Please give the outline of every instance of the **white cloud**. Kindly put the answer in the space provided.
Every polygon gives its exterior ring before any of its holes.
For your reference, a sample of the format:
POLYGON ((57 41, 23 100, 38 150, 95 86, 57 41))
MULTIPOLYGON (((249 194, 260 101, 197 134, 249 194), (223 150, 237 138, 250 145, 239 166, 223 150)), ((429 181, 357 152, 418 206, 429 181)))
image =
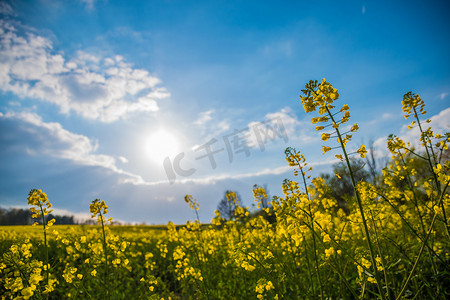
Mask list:
MULTIPOLYGON (((63 128, 60 123, 54 122, 44 122, 40 116, 34 113, 24 112, 17 113, 13 112, 9 112, 0 115, 1 118, 18 121, 26 125, 25 130, 32 134, 39 142, 34 144, 32 148, 26 148, 26 152, 31 155, 44 155, 61 159, 67 159, 77 164, 89 166, 101 167, 123 176, 133 182, 139 183, 144 181, 140 176, 127 172, 117 167, 115 158, 111 156, 102 154, 96 154, 98 147, 98 143, 83 135, 71 132, 63 128)), ((123 157, 118 158, 123 162, 128 161, 123 157)))
MULTIPOLYGON (((449 108, 442 110, 440 113, 429 118, 431 121, 428 125, 425 121, 425 118, 421 121, 423 130, 427 130, 430 126, 435 134, 439 133, 442 134, 450 131, 450 106, 449 108)), ((420 136, 420 130, 417 124, 410 130, 407 129, 407 125, 404 125, 401 130, 401 137, 406 141, 410 141, 414 146, 419 146, 419 142, 418 140, 420 136)))
MULTIPOLYGON (((440 113, 429 118, 431 121, 428 125, 423 118, 422 123, 422 127, 425 131, 430 126, 435 134, 439 133, 443 134, 450 131, 450 108, 442 110, 440 113)), ((406 142, 410 142, 414 148, 424 150, 419 140, 420 136, 420 130, 417 124, 410 130, 408 130, 407 125, 402 126, 399 136, 402 140, 406 142)), ((384 157, 390 157, 391 155, 386 145, 387 137, 382 137, 375 140, 374 145, 375 157, 379 158, 384 157)), ((410 118, 408 121, 412 120, 410 118)))
POLYGON ((154 199, 157 200, 163 200, 169 202, 171 202, 175 201, 175 197, 173 196, 155 196, 154 199))
MULTIPOLYGON (((177 178, 175 183, 180 184, 200 184, 205 185, 214 184, 219 181, 227 180, 232 179, 241 179, 254 177, 266 175, 279 175, 284 173, 289 170, 289 166, 281 166, 283 167, 272 168, 268 168, 261 170, 253 172, 237 174, 223 174, 219 175, 202 177, 186 178, 177 178)), ((140 182, 130 179, 123 179, 121 183, 130 183, 136 185, 154 186, 163 185, 168 185, 170 184, 169 180, 163 180, 150 182, 146 182, 142 181, 140 182)))
POLYGON ((289 171, 290 167, 288 166, 282 166, 275 168, 268 168, 252 172, 237 174, 225 174, 213 176, 204 177, 200 178, 189 178, 177 179, 176 183, 188 184, 186 183, 205 184, 214 184, 218 181, 233 179, 237 180, 240 179, 249 178, 267 175, 279 175, 289 171))
MULTIPOLYGON (((213 138, 217 138, 217 137, 225 132, 230 129, 230 124, 229 120, 225 119, 219 120, 218 115, 214 109, 211 109, 206 111, 200 112, 197 117, 192 123, 198 127, 200 131, 199 135, 203 137, 204 140, 209 140, 213 138)), ((200 145, 196 145, 190 148, 194 149, 200 145)))
POLYGON ((301 142, 302 144, 306 144, 318 139, 316 134, 312 134, 312 126, 308 123, 299 120, 290 107, 285 107, 279 111, 271 113, 267 113, 265 116, 264 121, 252 122, 248 123, 249 132, 247 133, 249 137, 248 140, 248 145, 251 147, 257 147, 261 142, 255 132, 261 129, 269 129, 265 131, 269 135, 268 138, 274 140, 277 138, 285 139, 285 141, 289 140, 301 142))
POLYGON ((383 113, 381 118, 383 119, 381 120, 386 120, 390 119, 394 117, 391 113, 383 113))
POLYGON ((211 120, 212 120, 212 116, 211 116, 215 111, 216 110, 213 109, 203 112, 200 113, 198 118, 193 123, 193 124, 201 126, 205 125, 205 124, 211 120))
POLYGON ((96 0, 80 0, 84 5, 85 3, 86 8, 88 11, 92 11, 94 8, 96 0))
POLYGON ((62 216, 73 216, 75 222, 79 222, 80 223, 91 219, 91 215, 90 213, 78 212, 73 212, 69 210, 65 209, 51 208, 53 209, 53 213, 51 214, 62 216))
POLYGON ((120 156, 118 157, 121 162, 124 163, 124 164, 129 162, 127 158, 122 156, 120 156))
POLYGON ((230 127, 230 123, 228 121, 225 120, 221 121, 218 125, 219 131, 222 132, 227 131, 230 127))
POLYGON ((112 57, 102 57, 81 51, 77 52, 75 56, 69 59, 65 58, 62 53, 55 53, 52 42, 48 39, 33 33, 31 29, 25 29, 21 24, 10 21, 0 20, 0 90, 11 92, 23 98, 31 98, 52 103, 60 107, 61 112, 66 114, 72 111, 88 119, 97 119, 103 122, 112 122, 125 117, 132 113, 158 111, 158 101, 171 96, 166 89, 158 86, 160 80, 150 74, 146 70, 134 68, 119 55, 112 57))
MULTIPOLYGON (((176 182, 186 184, 186 183, 205 184, 214 184, 218 181, 228 180, 231 179, 238 180, 242 179, 262 176, 269 175, 280 175, 290 171, 293 172, 294 168, 287 165, 271 168, 267 168, 257 171, 238 174, 225 174, 200 178, 186 178, 177 180, 176 182)), ((321 161, 308 163, 308 167, 311 167, 325 165, 330 165, 339 162, 339 160, 334 158, 330 159, 325 159, 321 161)))
POLYGON ((439 96, 441 100, 445 99, 448 95, 450 93, 441 93, 439 96))

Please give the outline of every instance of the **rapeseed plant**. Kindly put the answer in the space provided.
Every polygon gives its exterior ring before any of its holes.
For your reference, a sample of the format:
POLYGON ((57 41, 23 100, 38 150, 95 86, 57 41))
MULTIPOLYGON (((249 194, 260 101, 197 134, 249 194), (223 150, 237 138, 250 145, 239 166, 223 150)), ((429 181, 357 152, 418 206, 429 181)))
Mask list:
MULTIPOLYGON (((103 253, 105 261, 104 270, 103 275, 104 273, 103 282, 105 288, 106 299, 110 299, 109 290, 109 282, 108 278, 109 272, 108 247, 108 245, 105 230, 105 220, 104 215, 108 213, 108 207, 104 200, 96 199, 89 205, 90 212, 92 213, 91 218, 98 218, 97 222, 102 228, 102 237, 103 253)), ((110 217, 109 221, 113 220, 110 217)), ((93 276, 95 276, 95 272, 93 276)))
MULTIPOLYGON (((39 189, 33 189, 29 192, 28 201, 28 205, 31 205, 30 211, 33 213, 32 218, 37 218, 41 217, 43 229, 44 242, 43 246, 45 255, 45 264, 43 267, 45 273, 46 285, 44 293, 48 299, 48 293, 54 289, 53 285, 58 281, 54 280, 50 281, 50 269, 47 238, 47 233, 48 229, 55 223, 55 219, 51 219, 46 222, 46 216, 52 212, 53 212, 52 205, 48 199, 47 195, 39 189)), ((33 289, 29 289, 27 294, 32 294, 33 289)), ((33 226, 39 225, 36 221, 33 226)))
MULTIPOLYGON (((334 130, 329 133, 322 134, 322 140, 326 141, 332 136, 337 137, 338 146, 332 148, 328 146, 323 146, 323 154, 337 148, 341 148, 346 162, 351 179, 364 230, 365 237, 370 254, 372 265, 372 270, 378 289, 379 295, 383 300, 385 297, 385 293, 382 288, 378 272, 375 266, 375 254, 363 206, 361 197, 357 189, 353 171, 350 164, 349 154, 346 145, 351 139, 353 135, 349 132, 355 132, 358 128, 357 124, 353 125, 351 129, 341 133, 342 125, 350 120, 349 106, 344 104, 341 109, 336 112, 332 113, 332 110, 336 107, 333 105, 339 98, 338 90, 329 83, 324 78, 320 84, 316 81, 310 81, 302 91, 304 96, 300 96, 304 108, 307 113, 318 110, 320 117, 316 117, 311 120, 313 124, 320 122, 327 124, 317 129, 322 130, 331 126, 334 130), (339 120, 338 116, 344 114, 339 120)), ((356 151, 363 159, 367 152, 364 144, 356 151)), ((339 160, 343 156, 337 156, 339 160)))

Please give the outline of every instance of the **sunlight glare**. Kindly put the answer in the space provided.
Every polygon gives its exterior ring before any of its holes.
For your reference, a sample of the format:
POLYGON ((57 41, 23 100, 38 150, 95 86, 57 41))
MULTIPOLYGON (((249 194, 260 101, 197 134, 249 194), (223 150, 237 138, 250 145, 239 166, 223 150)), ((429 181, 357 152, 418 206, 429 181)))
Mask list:
POLYGON ((171 133, 163 129, 161 129, 150 136, 147 141, 146 146, 146 151, 150 159, 154 162, 158 163, 162 163, 166 157, 174 158, 172 157, 179 153, 179 144, 176 137, 171 133))

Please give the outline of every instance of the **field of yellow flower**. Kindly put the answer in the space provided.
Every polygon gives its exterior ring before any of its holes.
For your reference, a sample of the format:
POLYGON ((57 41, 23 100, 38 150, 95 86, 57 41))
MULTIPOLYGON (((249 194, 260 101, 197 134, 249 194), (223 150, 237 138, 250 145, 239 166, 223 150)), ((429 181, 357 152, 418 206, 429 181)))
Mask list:
MULTIPOLYGON (((350 115, 348 104, 337 106, 340 93, 326 80, 309 82, 302 92, 301 100, 306 113, 319 113, 312 119, 324 142, 336 141, 323 146, 323 152, 336 151, 335 157, 345 163, 354 188, 354 195, 342 203, 333 198, 331 189, 322 178, 310 178, 306 159, 302 153, 292 148, 285 149, 286 160, 299 180, 282 182, 284 195, 272 198, 267 206, 267 192, 261 187, 255 186, 253 192, 260 214, 251 215, 241 206, 235 193, 229 192, 226 199, 235 209, 235 217, 226 222, 217 211, 210 224, 202 224, 197 220, 180 227, 170 223, 164 229, 145 226, 110 226, 111 219, 107 219, 108 207, 104 201, 95 199, 90 206, 91 216, 99 221, 97 226, 63 226, 45 218, 51 211, 51 203, 42 190, 31 190, 27 201, 35 217, 42 218, 42 224, 31 227, 0 227, 0 293, 3 299, 302 299, 448 299, 450 295, 450 230, 448 220, 450 201, 448 186, 450 182, 450 162, 446 156, 450 134, 436 134, 426 125, 430 121, 419 119, 426 114, 424 103, 418 95, 406 93, 402 102, 405 119, 413 118, 410 128, 419 128, 418 149, 396 136, 390 136, 387 145, 392 155, 391 161, 375 182, 357 181, 351 163, 350 155, 365 157, 367 151, 364 144, 350 152, 352 135, 359 129, 357 124, 347 125, 350 115), (418 160, 426 170, 417 170, 418 160)), ((185 200, 195 215, 199 207, 194 197, 186 195, 185 200)))

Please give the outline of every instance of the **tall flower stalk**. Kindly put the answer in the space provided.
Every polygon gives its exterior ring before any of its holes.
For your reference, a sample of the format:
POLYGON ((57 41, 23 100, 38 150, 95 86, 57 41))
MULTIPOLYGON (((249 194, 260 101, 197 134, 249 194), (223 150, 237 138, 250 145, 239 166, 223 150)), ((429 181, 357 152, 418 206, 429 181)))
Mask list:
MULTIPOLYGON (((53 212, 52 205, 49 201, 47 195, 39 189, 33 189, 29 192, 28 201, 28 205, 33 205, 29 210, 33 213, 32 218, 37 218, 41 217, 43 229, 44 241, 45 264, 44 268, 46 284, 46 298, 48 298, 48 292, 52 290, 53 282, 51 284, 49 279, 50 275, 49 270, 50 269, 49 260, 48 246, 47 239, 47 232, 48 228, 54 225, 55 219, 50 220, 46 223, 46 218, 45 216, 53 212)), ((39 225, 36 221, 33 226, 39 225)))
MULTIPOLYGON (((194 277, 197 285, 200 290, 202 290, 202 286, 206 297, 206 299, 210 299, 209 288, 207 282, 203 279, 203 274, 205 274, 204 264, 200 256, 201 245, 203 244, 202 229, 200 220, 198 212, 199 208, 199 205, 196 199, 194 199, 192 195, 185 195, 185 201, 189 206, 195 213, 196 219, 191 226, 191 230, 196 231, 198 235, 198 240, 201 244, 193 243, 193 249, 198 268, 199 268, 200 272, 199 276, 194 277)), ((204 255, 203 250, 201 255, 204 255)))
MULTIPOLYGON (((433 209, 434 213, 427 233, 425 230, 425 226, 423 225, 422 216, 419 215, 422 227, 424 237, 420 239, 422 242, 419 252, 416 257, 413 266, 396 299, 400 299, 405 291, 416 269, 425 248, 429 249, 430 257, 435 272, 434 262, 431 257, 432 247, 428 246, 428 241, 434 229, 436 219, 440 210, 442 219, 447 237, 450 237, 449 229, 444 202, 444 196, 449 185, 450 181, 450 176, 446 175, 450 166, 448 160, 444 166, 441 165, 442 151, 448 148, 449 137, 448 132, 445 137, 439 134, 434 134, 431 128, 424 130, 419 116, 426 114, 424 102, 419 95, 409 92, 404 95, 402 103, 402 109, 405 114, 404 116, 407 120, 411 115, 414 119, 408 127, 408 131, 415 127, 416 123, 420 133, 420 138, 421 146, 425 148, 425 156, 420 155, 413 151, 409 145, 399 138, 391 135, 388 141, 388 147, 391 153, 398 152, 401 158, 400 150, 404 150, 413 154, 426 161, 432 174, 436 192, 435 197, 437 201, 433 199, 433 193, 430 193, 430 197, 433 202, 433 209), (441 155, 438 157, 434 150, 432 139, 443 139, 434 145, 437 149, 441 149, 441 155)), ((430 119, 425 122, 429 123, 430 119)))
MULTIPOLYGON (((437 192, 442 193, 441 185, 436 170, 440 164, 440 158, 435 154, 432 142, 432 138, 443 138, 439 134, 435 136, 430 128, 424 130, 421 123, 419 115, 426 115, 425 104, 418 94, 414 94, 409 92, 404 95, 402 103, 402 109, 405 114, 405 119, 408 119, 411 115, 415 118, 409 127, 408 125, 409 130, 413 128, 416 123, 420 131, 420 140, 421 144, 425 149, 426 156, 425 159, 428 163, 433 177, 437 192)), ((446 225, 445 227, 448 238, 450 237, 449 226, 444 206, 442 203, 441 207, 444 221, 446 225)), ((440 142, 435 146, 439 147, 441 144, 440 142)), ((429 119, 425 122, 429 123, 431 120, 429 119)))
MULTIPOLYGON (((339 99, 339 92, 329 83, 325 79, 319 84, 317 80, 308 82, 302 92, 305 96, 300 96, 304 109, 308 113, 318 110, 320 117, 312 118, 312 124, 324 123, 324 125, 315 127, 318 132, 326 128, 331 127, 335 130, 327 133, 322 133, 321 138, 324 142, 333 137, 337 137, 338 147, 323 146, 322 150, 324 154, 332 149, 341 148, 344 157, 339 154, 335 157, 341 160, 345 160, 350 176, 363 225, 365 237, 370 254, 372 269, 381 299, 385 298, 377 268, 375 253, 362 203, 361 197, 356 187, 356 183, 354 173, 351 167, 349 156, 346 145, 352 139, 352 133, 358 131, 358 125, 354 124, 350 129, 344 132, 340 131, 341 126, 349 121, 350 117, 349 106, 345 103, 341 109, 333 113, 335 106, 332 104, 339 99)), ((363 145, 356 151, 363 159, 367 152, 365 145, 363 145)))
MULTIPOLYGON (((316 273, 319 284, 321 299, 323 299, 323 289, 319 269, 319 264, 317 254, 317 249, 315 233, 314 226, 314 215, 312 211, 311 204, 311 199, 308 190, 306 180, 306 172, 304 169, 307 165, 304 155, 298 152, 292 148, 287 148, 285 151, 286 159, 290 166, 298 167, 298 169, 294 171, 294 175, 298 176, 298 171, 299 170, 302 176, 304 187, 305 193, 307 197, 308 201, 308 207, 309 213, 308 213, 310 221, 310 227, 312 235, 313 245, 313 250, 316 273)), ((314 285, 312 281, 312 287, 314 291, 314 285)), ((311 166, 308 171, 312 170, 311 166)))
POLYGON ((108 276, 109 264, 108 257, 107 242, 105 228, 105 222, 104 215, 108 213, 108 207, 104 200, 96 199, 90 204, 90 211, 92 214, 91 218, 98 217, 98 224, 101 224, 102 230, 102 240, 103 250, 105 258, 104 281, 105 288, 106 292, 106 299, 110 299, 109 291, 108 276))

